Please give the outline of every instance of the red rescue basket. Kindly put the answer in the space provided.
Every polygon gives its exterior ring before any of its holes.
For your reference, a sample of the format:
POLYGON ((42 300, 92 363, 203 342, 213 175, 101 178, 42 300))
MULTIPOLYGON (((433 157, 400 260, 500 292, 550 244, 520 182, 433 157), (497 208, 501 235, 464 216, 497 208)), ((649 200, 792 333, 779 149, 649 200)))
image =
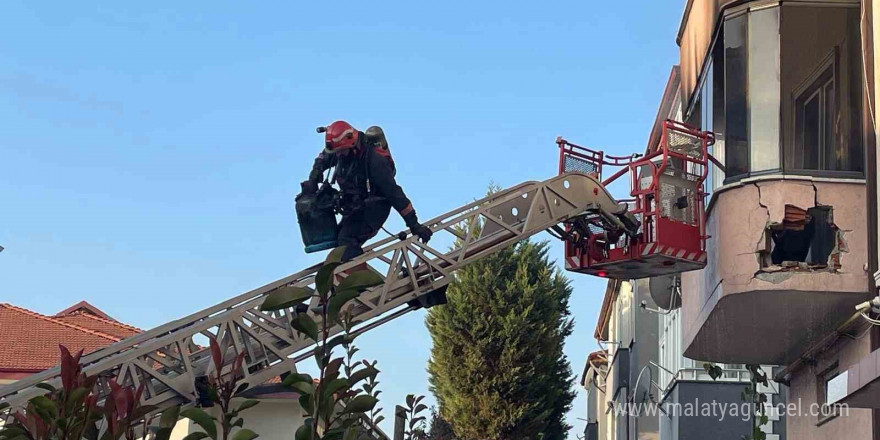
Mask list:
POLYGON ((662 136, 657 148, 643 156, 616 157, 570 143, 561 138, 556 139, 560 150, 559 173, 579 172, 601 180, 603 165, 622 168, 601 183, 605 187, 628 172, 631 179, 631 199, 621 201, 629 207, 625 215, 616 214, 625 222, 610 221, 607 214, 589 211, 568 221, 561 236, 565 241, 565 265, 567 270, 618 279, 636 279, 701 269, 706 265, 705 193, 703 185, 708 173, 708 147, 714 143, 713 135, 674 121, 664 121, 662 136))

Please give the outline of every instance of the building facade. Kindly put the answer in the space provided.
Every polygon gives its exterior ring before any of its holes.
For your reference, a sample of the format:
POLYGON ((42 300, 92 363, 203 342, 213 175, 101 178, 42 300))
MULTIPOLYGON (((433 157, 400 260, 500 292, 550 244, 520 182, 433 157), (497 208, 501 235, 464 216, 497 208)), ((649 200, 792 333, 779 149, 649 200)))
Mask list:
MULTIPOLYGON (((659 304, 651 289, 658 287, 650 279, 622 281, 609 281, 595 335, 603 349, 589 355, 581 381, 587 392, 587 422, 584 433, 586 439, 650 439, 673 440, 704 439, 709 432, 717 438, 738 439, 748 434, 751 427, 748 417, 722 417, 716 414, 700 414, 702 404, 745 407, 740 395, 749 381, 749 374, 742 363, 720 364, 722 372, 720 377, 713 379, 704 367, 704 362, 685 357, 682 336, 682 315, 680 298, 669 304, 659 304), (646 410, 645 404, 655 406, 654 410, 646 410), (628 406, 637 412, 622 410, 628 406)), ((679 121, 683 120, 680 69, 675 65, 671 71, 646 148, 649 152, 659 145, 664 121, 668 119, 679 121)), ((785 418, 768 405, 769 423, 763 427, 769 440, 785 439, 785 418)), ((783 385, 771 384, 759 387, 770 403, 785 402, 786 390, 783 385)), ((772 375, 773 367, 764 367, 767 374, 772 375)), ((681 290, 679 280, 676 289, 681 290)))
POLYGON ((681 80, 682 118, 688 123, 717 134, 711 152, 724 167, 712 166, 707 209, 708 263, 704 270, 682 274, 681 344, 685 357, 719 363, 780 365, 772 373, 777 382, 790 387, 784 421, 786 436, 795 439, 880 439, 877 408, 880 404, 878 345, 880 338, 871 308, 855 309, 877 295, 877 174, 873 9, 871 3, 845 0, 809 1, 758 1, 692 0, 687 3, 678 37, 681 53, 681 80))
POLYGON ((607 286, 600 315, 594 335, 601 350, 590 355, 585 366, 581 382, 588 394, 588 421, 585 432, 587 439, 659 439, 660 423, 659 417, 651 412, 649 406, 657 406, 657 390, 653 387, 658 348, 657 341, 658 323, 657 316, 639 308, 640 302, 649 298, 646 280, 632 281, 610 280, 607 286))

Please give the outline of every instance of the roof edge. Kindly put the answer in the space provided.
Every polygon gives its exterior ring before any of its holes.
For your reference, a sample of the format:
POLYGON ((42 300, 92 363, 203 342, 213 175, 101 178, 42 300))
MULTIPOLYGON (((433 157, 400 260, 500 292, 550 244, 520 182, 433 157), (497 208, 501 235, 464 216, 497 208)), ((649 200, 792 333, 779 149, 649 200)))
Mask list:
POLYGON ((685 8, 683 12, 678 31, 676 37, 676 44, 681 47, 681 41, 687 22, 689 15, 693 5, 694 0, 688 0, 685 8))
POLYGON ((677 98, 680 97, 681 82, 680 65, 677 64, 672 66, 660 103, 654 122, 651 129, 646 147, 646 154, 649 153, 654 146, 659 143, 661 136, 663 123, 667 118, 677 98))
MULTIPOLYGON (((94 315, 86 313, 82 313, 77 316, 84 316, 97 321, 112 325, 132 331, 140 333, 144 332, 144 330, 138 328, 121 322, 114 319, 106 319, 99 316, 94 315)), ((75 316, 75 313, 71 313, 63 316, 56 315, 56 317, 62 318, 66 316, 75 316)))
POLYGON ((40 314, 36 312, 7 303, 0 303, 0 307, 5 307, 13 311, 39 319, 40 319, 64 326, 90 334, 110 340, 112 342, 117 342, 123 339, 105 333, 68 323, 52 317, 40 314))
POLYGON ((612 307, 613 300, 622 281, 614 279, 609 279, 607 283, 605 294, 594 334, 595 339, 598 341, 602 341, 606 330, 612 307))
POLYGON ((82 300, 77 303, 61 311, 53 316, 58 317, 68 315, 80 309, 85 309, 95 315, 108 320, 116 321, 100 309, 84 300, 82 300))

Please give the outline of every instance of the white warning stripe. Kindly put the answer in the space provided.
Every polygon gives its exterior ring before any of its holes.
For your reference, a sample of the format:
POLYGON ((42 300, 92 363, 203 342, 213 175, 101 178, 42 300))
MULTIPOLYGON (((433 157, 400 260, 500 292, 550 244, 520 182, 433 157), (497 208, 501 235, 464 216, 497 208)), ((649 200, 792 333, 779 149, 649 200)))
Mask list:
POLYGON ((338 142, 345 138, 347 136, 353 134, 354 130, 350 128, 344 131, 340 135, 336 137, 331 139, 333 143, 334 142, 338 142))
POLYGON ((681 259, 692 261, 706 262, 706 256, 704 252, 698 251, 689 251, 686 249, 681 249, 668 246, 659 245, 655 243, 653 243, 646 245, 641 256, 647 256, 653 254, 659 254, 681 259))

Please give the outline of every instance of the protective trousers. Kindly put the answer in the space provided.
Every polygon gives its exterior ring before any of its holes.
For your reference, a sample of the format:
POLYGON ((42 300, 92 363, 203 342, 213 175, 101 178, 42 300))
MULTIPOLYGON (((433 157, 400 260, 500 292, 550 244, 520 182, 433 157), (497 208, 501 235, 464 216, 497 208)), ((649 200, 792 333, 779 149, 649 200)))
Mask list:
POLYGON ((389 216, 391 205, 387 200, 382 199, 375 201, 368 201, 363 208, 343 217, 338 227, 337 242, 339 246, 346 246, 342 259, 347 262, 363 253, 362 245, 377 234, 389 216))

